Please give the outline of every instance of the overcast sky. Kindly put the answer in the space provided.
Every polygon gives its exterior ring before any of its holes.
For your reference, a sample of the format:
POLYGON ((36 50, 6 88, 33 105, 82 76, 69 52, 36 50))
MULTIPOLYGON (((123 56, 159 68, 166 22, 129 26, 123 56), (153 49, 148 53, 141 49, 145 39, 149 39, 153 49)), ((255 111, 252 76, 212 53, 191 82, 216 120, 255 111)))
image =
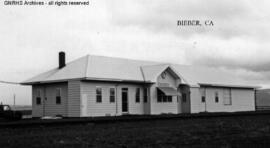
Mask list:
MULTIPOLYGON (((61 49, 67 53, 67 61, 71 61, 84 55, 89 54, 158 61, 182 64, 211 66, 220 69, 225 70, 247 80, 252 84, 266 87, 270 87, 270 28, 270 1, 264 0, 257 1, 253 0, 164 0, 116 0, 112 1, 100 0, 90 0, 90 6, 5 6, 2 0, 0 6, 0 80, 20 82, 40 73, 50 69, 56 67, 58 63, 58 53, 61 49), (177 26, 177 20, 201 20, 199 21, 212 20, 215 26, 187 27, 181 27, 177 26)), ((10 104, 13 104, 13 95, 15 92, 17 104, 31 104, 31 87, 0 84, 0 101, 10 104)))

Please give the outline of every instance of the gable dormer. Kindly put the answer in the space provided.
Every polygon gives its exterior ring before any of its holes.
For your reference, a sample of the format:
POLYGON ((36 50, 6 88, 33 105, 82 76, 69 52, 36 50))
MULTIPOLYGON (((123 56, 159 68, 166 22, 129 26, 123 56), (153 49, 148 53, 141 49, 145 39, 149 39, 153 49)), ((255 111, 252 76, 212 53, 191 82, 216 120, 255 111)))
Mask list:
POLYGON ((159 87, 160 86, 168 87, 168 86, 172 87, 176 87, 180 84, 182 79, 180 75, 168 64, 162 64, 160 65, 143 66, 142 69, 143 75, 146 82, 150 82, 157 83, 159 87))
POLYGON ((169 67, 162 72, 161 73, 157 78, 157 85, 160 87, 172 87, 176 88, 181 81, 181 78, 169 67))

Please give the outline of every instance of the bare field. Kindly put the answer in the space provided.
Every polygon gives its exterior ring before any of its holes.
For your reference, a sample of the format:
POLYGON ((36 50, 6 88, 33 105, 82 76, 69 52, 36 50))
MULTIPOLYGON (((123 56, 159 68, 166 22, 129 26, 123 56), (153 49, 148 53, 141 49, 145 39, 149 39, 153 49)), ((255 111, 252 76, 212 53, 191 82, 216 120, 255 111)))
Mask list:
POLYGON ((46 126, 40 126, 20 128, 2 128, 0 134, 0 143, 1 147, 161 147, 212 147, 269 147, 270 143, 270 115, 257 115, 255 116, 220 117, 210 118, 172 119, 147 121, 140 121, 105 123, 97 123, 69 125, 46 126))

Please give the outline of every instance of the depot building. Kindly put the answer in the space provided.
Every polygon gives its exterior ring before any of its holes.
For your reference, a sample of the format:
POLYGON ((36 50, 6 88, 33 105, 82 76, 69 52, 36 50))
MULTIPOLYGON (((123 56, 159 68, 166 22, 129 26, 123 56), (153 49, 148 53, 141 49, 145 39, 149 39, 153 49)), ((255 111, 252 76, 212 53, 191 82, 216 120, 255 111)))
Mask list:
POLYGON ((205 112, 224 112, 251 111, 255 111, 255 86, 250 86, 242 83, 225 72, 213 68, 174 64, 118 58, 89 55, 84 56, 66 64, 65 52, 59 52, 59 66, 20 83, 24 85, 32 85, 32 117, 53 116, 59 115, 67 117, 110 116, 116 116, 126 114, 168 114, 194 113, 205 112))

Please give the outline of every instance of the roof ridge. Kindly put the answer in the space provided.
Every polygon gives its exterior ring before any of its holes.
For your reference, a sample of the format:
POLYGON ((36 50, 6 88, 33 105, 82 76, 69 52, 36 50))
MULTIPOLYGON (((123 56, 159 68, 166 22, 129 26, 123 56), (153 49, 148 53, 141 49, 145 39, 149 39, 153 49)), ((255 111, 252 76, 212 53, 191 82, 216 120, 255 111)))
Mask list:
POLYGON ((139 62, 137 61, 142 62, 148 62, 157 63, 158 64, 162 62, 147 60, 138 59, 132 58, 128 58, 122 57, 110 56, 98 55, 92 54, 88 54, 89 56, 96 57, 110 58, 115 59, 124 60, 135 61, 139 62))
POLYGON ((158 66, 170 66, 172 64, 164 63, 159 63, 161 64, 148 65, 142 65, 140 66, 145 67, 158 66))
POLYGON ((240 77, 232 74, 226 70, 222 71, 222 69, 206 66, 198 66, 201 68, 197 68, 197 66, 191 65, 185 65, 173 63, 151 62, 145 62, 141 60, 136 60, 121 58, 101 56, 95 56, 88 54, 71 61, 67 63, 67 65, 61 69, 55 68, 46 72, 40 74, 30 79, 26 80, 24 84, 34 84, 40 82, 49 82, 57 80, 61 81, 65 80, 89 77, 89 78, 108 79, 126 80, 143 82, 155 82, 156 80, 155 75, 168 67, 183 80, 181 81, 192 86, 197 86, 199 82, 204 83, 217 83, 240 84, 247 85, 246 80, 240 79, 240 77), (110 66, 108 68, 105 66, 110 66))

